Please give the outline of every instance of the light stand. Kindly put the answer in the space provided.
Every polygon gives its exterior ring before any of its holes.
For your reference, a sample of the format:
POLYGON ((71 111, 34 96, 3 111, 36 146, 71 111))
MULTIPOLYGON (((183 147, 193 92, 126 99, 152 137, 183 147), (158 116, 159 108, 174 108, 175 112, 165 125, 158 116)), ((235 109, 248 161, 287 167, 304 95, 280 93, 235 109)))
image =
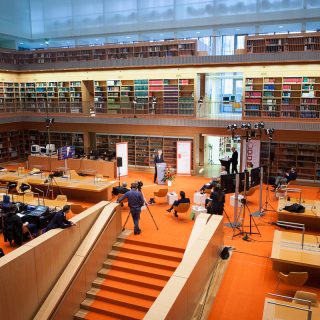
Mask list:
POLYGON ((267 180, 266 193, 265 202, 263 206, 262 206, 260 210, 261 214, 265 214, 263 213, 269 211, 273 212, 277 212, 273 206, 269 203, 269 186, 270 170, 271 164, 270 166, 271 158, 271 142, 273 138, 272 136, 274 132, 274 129, 272 128, 270 129, 266 129, 266 133, 269 137, 268 150, 268 156, 267 175, 267 180), (268 205, 270 208, 272 209, 268 209, 268 205))
POLYGON ((209 144, 208 147, 209 151, 208 152, 208 164, 213 165, 212 152, 213 147, 212 144, 209 144))
MULTIPOLYGON (((249 229, 249 233, 250 235, 255 234, 259 234, 261 237, 261 234, 257 225, 254 219, 253 213, 252 215, 247 204, 247 194, 246 196, 247 188, 247 184, 249 171, 245 171, 244 184, 244 190, 243 195, 244 193, 244 198, 240 200, 241 204, 241 208, 236 220, 236 225, 239 224, 240 226, 239 232, 235 235, 235 227, 233 230, 233 234, 232 239, 237 236, 239 235, 243 235, 243 240, 248 241, 248 232, 245 231, 245 227, 244 222, 245 222, 246 210, 248 211, 250 220, 249 229), (257 230, 257 232, 252 232, 252 228, 253 224, 257 230), (242 220, 242 222, 239 221, 242 220)), ((236 198, 235 201, 237 201, 236 198)))
POLYGON ((51 137, 50 130, 51 124, 52 126, 54 122, 54 118, 48 118, 48 105, 47 108, 47 117, 45 121, 46 125, 47 133, 49 148, 49 171, 51 171, 52 167, 52 162, 51 155, 52 157, 51 144, 51 137))

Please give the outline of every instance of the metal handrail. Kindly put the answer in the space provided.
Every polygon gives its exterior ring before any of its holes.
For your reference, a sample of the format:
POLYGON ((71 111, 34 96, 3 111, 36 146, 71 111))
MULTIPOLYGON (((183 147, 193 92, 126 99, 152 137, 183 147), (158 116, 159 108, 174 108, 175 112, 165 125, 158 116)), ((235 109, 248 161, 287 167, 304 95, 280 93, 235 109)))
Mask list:
POLYGON ((311 320, 312 318, 312 312, 311 305, 312 301, 309 300, 292 297, 276 294, 268 293, 266 294, 271 296, 278 297, 279 297, 287 299, 296 300, 303 302, 307 302, 308 304, 308 309, 291 305, 285 304, 279 302, 273 301, 267 301, 268 304, 276 305, 281 306, 287 307, 291 309, 294 309, 303 311, 307 311, 307 320, 311 320))
POLYGON ((301 248, 303 251, 304 244, 305 228, 305 224, 291 222, 285 221, 281 221, 279 220, 275 223, 279 226, 282 226, 287 228, 300 229, 302 230, 302 235, 301 248))

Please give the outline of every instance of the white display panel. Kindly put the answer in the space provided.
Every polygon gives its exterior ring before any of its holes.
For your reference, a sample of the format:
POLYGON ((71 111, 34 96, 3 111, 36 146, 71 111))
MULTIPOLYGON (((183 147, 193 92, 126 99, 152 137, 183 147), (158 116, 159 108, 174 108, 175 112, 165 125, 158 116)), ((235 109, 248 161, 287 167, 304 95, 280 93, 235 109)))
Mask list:
MULTIPOLYGON (((120 177, 123 176, 127 176, 128 174, 128 143, 126 142, 116 143, 116 156, 117 158, 120 157, 122 158, 122 167, 120 167, 120 177)), ((119 177, 119 169, 117 166, 117 177, 119 177)))
POLYGON ((192 142, 190 141, 177 141, 177 174, 180 175, 191 175, 191 148, 192 142))
POLYGON ((246 168, 248 163, 252 162, 254 168, 259 167, 260 165, 260 140, 253 140, 246 142, 244 139, 242 147, 242 171, 246 168))

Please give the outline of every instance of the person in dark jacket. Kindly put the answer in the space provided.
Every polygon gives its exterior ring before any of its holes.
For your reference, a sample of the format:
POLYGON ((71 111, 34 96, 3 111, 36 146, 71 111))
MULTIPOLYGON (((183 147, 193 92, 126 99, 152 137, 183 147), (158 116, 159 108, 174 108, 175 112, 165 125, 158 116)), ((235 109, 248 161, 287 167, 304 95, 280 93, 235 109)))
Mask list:
POLYGON ((75 225, 73 222, 69 221, 66 219, 66 215, 70 210, 71 209, 70 205, 65 205, 62 210, 58 211, 53 217, 46 228, 45 228, 44 232, 48 231, 52 229, 58 228, 62 228, 62 229, 70 227, 75 225))
POLYGON ((131 184, 131 190, 126 193, 120 197, 116 202, 121 203, 124 199, 128 199, 128 204, 133 221, 134 225, 134 234, 137 235, 141 233, 141 230, 139 226, 139 223, 141 211, 141 207, 144 205, 145 201, 141 191, 138 190, 138 184, 134 182, 134 183, 131 184))
POLYGON ((163 157, 162 150, 159 149, 157 152, 157 154, 154 158, 155 170, 154 179, 154 183, 156 183, 157 177, 157 163, 164 163, 164 159, 163 157))
POLYGON ((234 148, 236 147, 232 147, 231 149, 232 151, 231 164, 232 166, 231 173, 238 173, 237 164, 238 166, 238 153, 236 149, 234 148))
POLYGON ((211 214, 223 215, 224 206, 225 202, 225 193, 224 193, 220 184, 218 184, 215 188, 215 190, 211 193, 210 198, 210 200, 207 205, 207 212, 211 214))
POLYGON ((22 230, 23 226, 23 223, 21 219, 16 213, 16 207, 12 206, 8 207, 8 211, 7 215, 4 220, 4 240, 9 242, 11 246, 13 240, 16 245, 21 245, 23 241, 23 234, 22 230))
MULTIPOLYGON (((188 197, 187 199, 184 191, 180 191, 180 198, 179 200, 175 200, 170 208, 165 211, 170 212, 172 211, 170 210, 172 210, 174 206, 178 206, 181 203, 190 203, 190 199, 188 197)), ((177 213, 175 210, 174 213, 175 217, 178 217, 177 213)))

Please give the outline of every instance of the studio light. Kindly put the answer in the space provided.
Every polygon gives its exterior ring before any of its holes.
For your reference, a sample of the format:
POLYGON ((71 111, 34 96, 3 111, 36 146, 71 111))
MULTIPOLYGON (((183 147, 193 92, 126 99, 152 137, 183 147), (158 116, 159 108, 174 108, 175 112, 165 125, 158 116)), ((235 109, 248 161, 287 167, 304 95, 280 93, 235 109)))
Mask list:
POLYGON ((154 106, 157 102, 157 97, 152 97, 152 103, 154 106))
POLYGON ((54 122, 54 118, 46 118, 45 122, 46 122, 47 125, 52 125, 54 122))
POLYGON ((241 129, 244 130, 250 130, 251 128, 251 123, 247 122, 249 123, 244 123, 241 125, 241 129))
POLYGON ((237 135, 235 136, 233 136, 233 142, 240 142, 241 140, 241 136, 237 135))
POLYGON ((198 101, 198 104, 203 104, 204 100, 205 99, 201 96, 198 101))
POLYGON ((255 123, 254 126, 255 129, 263 129, 264 127, 264 123, 262 122, 257 122, 259 123, 255 123))
POLYGON ((265 129, 266 134, 270 136, 271 135, 274 133, 274 128, 267 128, 269 129, 265 129))

